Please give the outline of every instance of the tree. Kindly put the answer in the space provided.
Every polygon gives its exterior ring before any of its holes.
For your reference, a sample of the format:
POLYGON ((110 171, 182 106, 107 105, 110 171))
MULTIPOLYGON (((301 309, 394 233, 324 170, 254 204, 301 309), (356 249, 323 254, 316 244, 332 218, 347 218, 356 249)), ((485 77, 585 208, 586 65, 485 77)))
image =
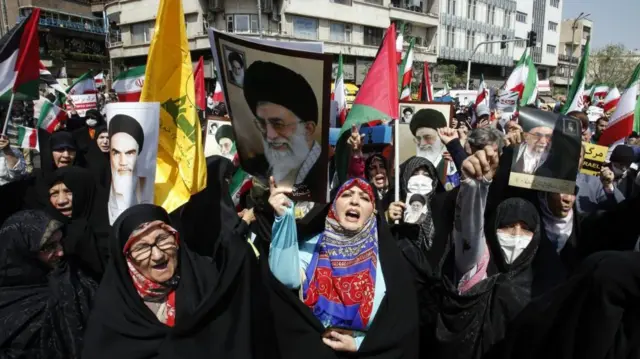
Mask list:
POLYGON ((588 78, 588 82, 595 84, 606 84, 610 86, 616 86, 621 90, 625 88, 637 64, 640 60, 640 56, 626 49, 624 45, 620 44, 610 44, 599 50, 592 52, 589 59, 588 78))
POLYGON ((453 64, 440 64, 436 66, 436 71, 441 74, 442 78, 442 82, 446 82, 453 89, 466 87, 466 71, 462 72, 458 72, 457 67, 453 64))

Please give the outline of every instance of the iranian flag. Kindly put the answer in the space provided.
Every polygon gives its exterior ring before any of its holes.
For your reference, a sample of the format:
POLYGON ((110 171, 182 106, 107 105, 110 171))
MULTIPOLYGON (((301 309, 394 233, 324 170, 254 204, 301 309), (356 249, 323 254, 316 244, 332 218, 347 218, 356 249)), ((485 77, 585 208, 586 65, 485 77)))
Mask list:
POLYGON ((605 98, 604 101, 604 112, 607 113, 613 111, 616 107, 617 106, 620 99, 621 95, 617 87, 613 87, 609 92, 605 98))
POLYGON ((217 80, 216 82, 216 86, 213 95, 213 100, 216 105, 221 102, 224 101, 224 95, 219 82, 217 80))
POLYGON ((251 189, 252 185, 252 177, 247 173, 240 167, 238 167, 231 180, 229 190, 232 199, 235 206, 239 210, 240 201, 243 195, 251 189))
POLYGON ((39 65, 39 71, 40 81, 44 83, 49 87, 50 87, 59 92, 64 93, 65 93, 65 91, 63 87, 57 81, 54 77, 42 62, 40 60, 39 65))
POLYGON ((120 73, 114 80, 113 87, 118 97, 119 102, 138 102, 140 98, 145 77, 145 72, 146 66, 139 66, 120 73))
POLYGON ((432 102, 434 97, 433 94, 433 86, 430 77, 428 62, 424 62, 423 73, 423 78, 419 86, 419 90, 418 97, 420 101, 427 102, 432 102))
POLYGON ((341 184, 346 178, 348 162, 347 138, 344 134, 350 134, 352 127, 375 121, 390 121, 399 117, 398 85, 398 68, 396 58, 395 24, 392 23, 385 33, 380 49, 361 86, 345 121, 341 128, 338 142, 336 148, 336 167, 341 184))
POLYGON ((337 102, 338 118, 338 122, 340 126, 345 122, 346 118, 347 108, 346 95, 346 91, 344 83, 343 62, 342 54, 340 54, 339 57, 338 71, 336 77, 334 91, 332 95, 332 99, 337 102))
POLYGON ((589 63, 590 44, 590 40, 587 40, 578 68, 577 68, 570 88, 569 95, 565 104, 561 110, 561 113, 565 114, 575 111, 582 111, 585 107, 583 93, 586 86, 587 71, 589 63))
POLYGON ((67 112, 54 104, 47 99, 43 99, 43 104, 40 110, 40 113, 38 119, 38 127, 43 129, 50 133, 53 133, 57 125, 66 120, 67 118, 67 112))
POLYGON ((397 37, 396 40, 395 47, 396 45, 396 60, 398 64, 400 64, 402 60, 403 46, 404 42, 404 38, 403 36, 405 28, 405 24, 403 23, 402 23, 397 37))
POLYGON ((484 104, 488 106, 489 106, 489 100, 490 96, 488 88, 486 87, 486 83, 485 83, 483 74, 481 74, 481 78, 475 103, 476 108, 479 104, 484 104))
POLYGON ((95 81, 93 75, 91 71, 89 71, 81 76, 80 78, 76 79, 66 91, 70 95, 74 95, 93 94, 97 93, 95 81))
POLYGON ((591 94, 592 91, 594 86, 593 85, 587 88, 586 86, 585 89, 583 90, 582 97, 583 95, 583 100, 586 104, 587 101, 589 101, 591 94))
POLYGON ((630 135, 634 131, 640 131, 640 101, 638 101, 638 97, 640 85, 640 63, 636 68, 628 84, 626 89, 620 98, 616 109, 599 139, 600 145, 608 146, 630 135))
POLYGON ((605 98, 609 91, 609 86, 600 84, 602 85, 597 85, 593 87, 591 94, 592 105, 593 103, 594 105, 599 101, 597 100, 601 99, 605 98))
POLYGON ((22 126, 18 126, 18 147, 25 149, 32 149, 39 150, 37 129, 22 126))
POLYGON ((13 94, 16 100, 37 100, 39 97, 39 66, 40 60, 39 45, 38 24, 40 12, 39 8, 33 8, 30 14, 20 23, 14 27, 4 36, 0 40, 0 100, 9 101, 13 94))
POLYGON ((94 79, 95 85, 99 87, 104 86, 104 74, 105 73, 101 72, 95 76, 94 75, 94 79))
POLYGON ((413 61, 414 53, 413 46, 414 48, 415 39, 412 38, 409 47, 405 56, 402 62, 401 69, 404 71, 400 74, 399 83, 399 96, 400 100, 407 101, 411 101, 411 84, 413 73, 413 61))
POLYGON ((516 66, 504 85, 503 88, 507 92, 515 92, 519 93, 520 105, 534 104, 537 96, 537 84, 538 80, 537 71, 530 56, 528 56, 527 51, 525 51, 516 65, 516 66))

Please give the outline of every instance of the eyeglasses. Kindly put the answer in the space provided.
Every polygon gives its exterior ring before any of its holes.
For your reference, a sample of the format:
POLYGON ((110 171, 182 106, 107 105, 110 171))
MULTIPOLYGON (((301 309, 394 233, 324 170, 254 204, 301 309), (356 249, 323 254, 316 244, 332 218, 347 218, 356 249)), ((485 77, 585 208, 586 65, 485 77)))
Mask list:
POLYGON ((136 245, 131 249, 129 250, 128 255, 136 261, 144 261, 150 258, 152 252, 153 246, 157 248, 161 251, 166 253, 168 250, 175 249, 178 247, 174 237, 169 233, 167 233, 159 238, 152 244, 144 244, 136 245))
POLYGON ((535 133, 530 133, 531 136, 535 137, 537 141, 542 140, 540 139, 544 138, 548 140, 551 140, 552 136, 552 134, 545 134, 534 132, 535 133))
POLYGON ((259 130, 265 135, 267 131, 267 124, 273 128, 277 132, 281 132, 290 127, 298 125, 301 122, 297 122, 286 124, 281 120, 277 120, 271 119, 266 120, 259 118, 255 118, 254 121, 259 130))

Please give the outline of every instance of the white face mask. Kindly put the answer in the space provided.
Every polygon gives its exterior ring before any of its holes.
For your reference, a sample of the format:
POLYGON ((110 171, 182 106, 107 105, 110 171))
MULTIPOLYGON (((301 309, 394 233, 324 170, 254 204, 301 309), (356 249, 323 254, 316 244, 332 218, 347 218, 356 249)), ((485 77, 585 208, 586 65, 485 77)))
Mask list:
POLYGON ((410 178, 407 185, 409 193, 413 194, 417 193, 425 196, 432 192, 433 188, 433 180, 425 175, 419 174, 421 175, 415 175, 410 178))
POLYGON ((97 124, 97 120, 93 119, 88 119, 87 118, 86 123, 89 127, 93 127, 97 124))
POLYGON ((532 236, 525 235, 517 236, 512 235, 498 232, 497 237, 504 255, 505 260, 508 264, 512 264, 527 247, 532 240, 532 236))

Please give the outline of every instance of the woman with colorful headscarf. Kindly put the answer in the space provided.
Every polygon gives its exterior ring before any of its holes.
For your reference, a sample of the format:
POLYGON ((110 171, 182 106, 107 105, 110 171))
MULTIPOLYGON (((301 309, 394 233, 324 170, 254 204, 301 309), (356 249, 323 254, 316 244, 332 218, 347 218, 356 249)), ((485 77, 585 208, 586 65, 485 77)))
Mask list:
POLYGON ((84 328, 89 316, 90 304, 97 288, 97 284, 77 269, 65 261, 62 243, 62 223, 53 219, 43 211, 20 211, 9 217, 0 229, 0 358, 47 358, 74 359, 79 358, 83 342, 84 328))
POLYGON ((375 210, 376 199, 372 187, 362 179, 355 178, 348 181, 340 187, 326 219, 324 232, 299 242, 293 212, 293 204, 287 196, 291 190, 277 187, 271 178, 270 203, 276 213, 269 256, 269 264, 273 277, 272 310, 276 319, 276 335, 280 344, 281 358, 381 358, 418 358, 418 310, 416 290, 409 267, 386 227, 386 222, 375 210))
POLYGON ((201 256, 191 251, 171 224, 168 213, 161 207, 149 204, 140 204, 125 210, 114 223, 110 261, 99 288, 85 338, 84 358, 218 358, 245 359, 269 357, 271 348, 261 331, 272 332, 269 322, 261 319, 269 313, 262 305, 265 296, 260 291, 259 274, 252 249, 244 238, 227 238, 219 240, 213 257, 201 256))

